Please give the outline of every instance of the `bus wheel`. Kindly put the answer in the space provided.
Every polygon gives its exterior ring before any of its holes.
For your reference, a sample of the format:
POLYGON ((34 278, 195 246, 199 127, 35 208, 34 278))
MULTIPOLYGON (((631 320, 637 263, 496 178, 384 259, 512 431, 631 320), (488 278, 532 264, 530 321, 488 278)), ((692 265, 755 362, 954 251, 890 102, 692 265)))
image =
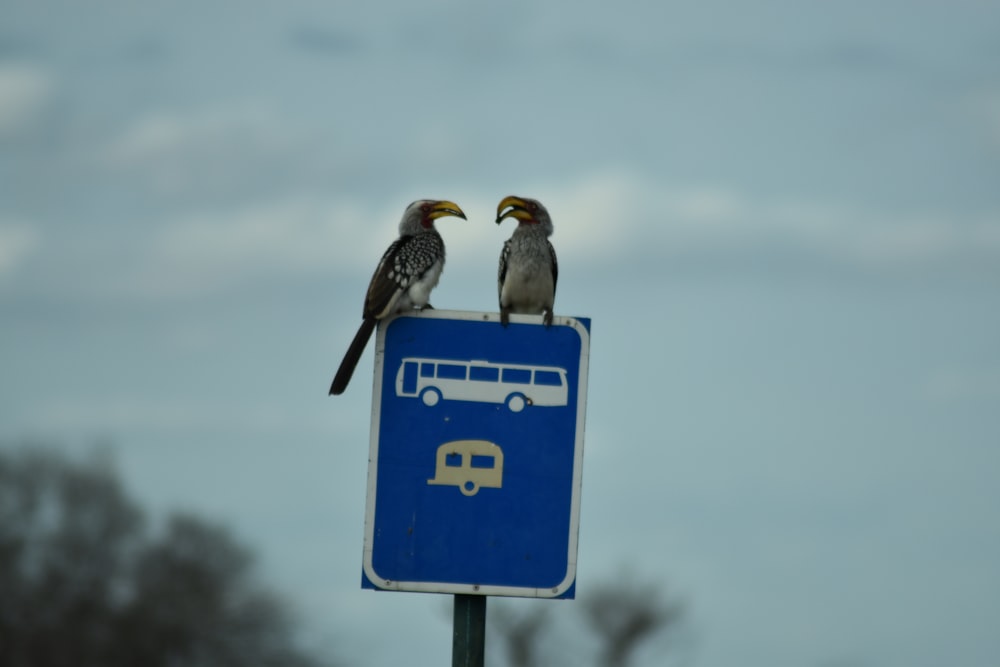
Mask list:
POLYGON ((424 404, 428 406, 434 406, 441 400, 441 394, 436 388, 431 387, 424 390, 421 395, 421 398, 424 404))
POLYGON ((511 394, 508 398, 506 404, 510 411, 516 413, 522 411, 526 404, 524 396, 517 394, 511 394))

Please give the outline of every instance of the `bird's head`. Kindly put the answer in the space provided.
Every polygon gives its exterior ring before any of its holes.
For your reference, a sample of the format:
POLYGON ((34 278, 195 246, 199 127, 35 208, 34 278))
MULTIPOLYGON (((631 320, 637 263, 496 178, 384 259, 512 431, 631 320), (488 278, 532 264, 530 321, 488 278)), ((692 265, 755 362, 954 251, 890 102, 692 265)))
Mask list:
POLYGON ((432 228, 435 220, 442 217, 451 216, 467 219, 465 214, 456 203, 446 200, 417 200, 410 204, 404 212, 399 228, 400 234, 414 234, 424 230, 432 228))
POLYGON ((552 223, 547 209, 538 201, 533 199, 514 196, 508 196, 501 200, 497 207, 497 214, 496 223, 500 224, 505 218, 514 218, 518 220, 520 225, 541 225, 548 234, 552 234, 552 223))

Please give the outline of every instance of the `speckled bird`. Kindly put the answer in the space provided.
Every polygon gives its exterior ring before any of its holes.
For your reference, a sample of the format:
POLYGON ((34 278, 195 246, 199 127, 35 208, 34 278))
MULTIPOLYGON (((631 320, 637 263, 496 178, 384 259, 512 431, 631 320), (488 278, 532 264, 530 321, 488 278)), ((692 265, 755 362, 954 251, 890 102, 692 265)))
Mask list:
POLYGON ((553 311, 558 273, 558 266, 555 250, 548 238, 553 232, 553 225, 547 209, 537 200, 509 195, 498 204, 496 223, 500 224, 505 218, 516 218, 518 226, 504 245, 500 256, 497 281, 501 324, 507 327, 510 313, 527 314, 544 314, 543 321, 546 326, 551 326, 553 319, 553 311))
POLYGON ((378 321, 396 313, 428 307, 430 294, 438 282, 445 262, 445 247, 442 238, 434 226, 434 221, 440 217, 453 216, 466 219, 466 215, 457 204, 446 200, 417 200, 406 207, 399 226, 399 238, 391 244, 382 257, 371 279, 366 295, 363 312, 363 320, 342 361, 330 388, 330 395, 341 395, 349 383, 359 359, 378 321))

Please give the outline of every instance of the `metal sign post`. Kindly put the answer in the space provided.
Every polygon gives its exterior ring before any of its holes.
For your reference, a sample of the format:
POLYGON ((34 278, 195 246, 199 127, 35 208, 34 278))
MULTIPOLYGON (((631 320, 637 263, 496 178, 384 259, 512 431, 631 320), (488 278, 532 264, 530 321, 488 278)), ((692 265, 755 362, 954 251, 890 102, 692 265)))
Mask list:
POLYGON ((484 667, 485 644, 486 596, 482 596, 463 594, 456 594, 454 598, 453 639, 452 667, 484 667))

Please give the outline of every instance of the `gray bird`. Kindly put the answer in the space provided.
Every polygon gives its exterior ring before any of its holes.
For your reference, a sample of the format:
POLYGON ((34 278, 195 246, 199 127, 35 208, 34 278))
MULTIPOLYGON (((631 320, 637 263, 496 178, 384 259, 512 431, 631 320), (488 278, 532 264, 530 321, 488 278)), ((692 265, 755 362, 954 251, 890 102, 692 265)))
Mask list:
POLYGON ((546 326, 551 326, 553 319, 553 310, 558 274, 558 267, 555 250, 548 238, 553 232, 553 226, 548 211, 538 200, 513 196, 508 196, 498 204, 496 223, 500 224, 506 217, 518 219, 518 226, 504 245, 499 261, 498 278, 498 290, 501 324, 507 327, 510 313, 531 314, 544 314, 543 321, 546 326))
POLYGON ((442 239, 434 226, 434 220, 452 215, 466 220, 466 216, 456 203, 445 200, 417 200, 406 208, 399 226, 399 238, 391 244, 382 257, 371 279, 365 299, 362 322, 343 359, 330 387, 329 395, 341 395, 348 385, 358 361, 378 321, 395 313, 428 307, 430 293, 437 284, 445 262, 445 247, 442 239))

